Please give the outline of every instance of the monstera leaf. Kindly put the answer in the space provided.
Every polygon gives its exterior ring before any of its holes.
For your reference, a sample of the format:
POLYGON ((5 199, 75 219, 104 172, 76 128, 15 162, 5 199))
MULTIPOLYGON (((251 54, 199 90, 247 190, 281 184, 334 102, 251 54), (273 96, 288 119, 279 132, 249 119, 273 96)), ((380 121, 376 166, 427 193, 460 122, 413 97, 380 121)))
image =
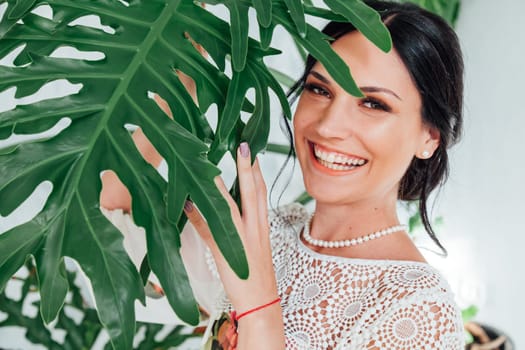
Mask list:
POLYGON ((327 38, 304 20, 305 13, 328 18, 351 21, 371 40, 386 51, 390 49, 390 38, 378 15, 360 1, 332 0, 325 2, 335 12, 319 9, 298 0, 210 1, 224 4, 230 12, 230 25, 189 0, 0 0, 5 10, 0 23, 0 58, 17 52, 12 66, 0 66, 0 92, 15 87, 17 98, 30 96, 48 83, 64 79, 81 87, 76 93, 19 106, 0 114, 0 140, 16 135, 41 133, 65 119, 70 125, 53 137, 25 142, 0 149, 0 215, 12 213, 42 182, 50 182, 53 187, 42 211, 31 220, 0 234, 0 290, 29 256, 35 259, 41 299, 40 311, 45 323, 55 319, 64 302, 68 287, 63 258, 68 256, 76 260, 91 282, 100 319, 109 332, 114 349, 130 349, 135 331, 134 300, 145 302, 143 280, 123 248, 121 233, 102 215, 99 205, 100 175, 103 170, 113 170, 132 194, 132 215, 136 224, 146 229, 148 265, 158 277, 170 304, 180 318, 191 325, 198 322, 199 314, 179 252, 184 201, 190 196, 212 226, 215 240, 234 271, 244 279, 249 273, 242 245, 231 220, 228 206, 212 181, 220 172, 216 165, 227 151, 233 154, 241 140, 249 140, 254 155, 266 146, 270 126, 269 89, 277 95, 287 116, 291 114, 284 93, 263 60, 265 56, 277 54, 269 45, 275 26, 281 25, 307 50, 323 63, 340 85, 353 94, 360 94, 345 64, 331 49, 327 38), (131 139, 127 124, 140 126, 169 165, 168 183, 142 158, 131 139), (248 9, 256 8, 261 34, 261 43, 248 37, 248 9), (64 47, 103 56, 99 59, 57 57, 56 50, 64 47), (197 89, 197 104, 192 99, 178 78, 179 71, 194 78, 197 89), (217 106, 219 124, 213 131, 204 115, 212 104, 217 106), (156 94, 166 99, 175 118, 169 119, 151 97, 156 94), (103 29, 80 24, 89 15, 98 18, 103 29), (52 10, 52 16, 44 17, 34 10, 42 6, 52 10), (196 41, 210 54, 208 60, 195 49, 196 41), (240 118, 241 109, 252 113, 246 125, 240 118), (254 101, 248 101, 245 93, 253 87, 255 91, 254 101), (231 58, 232 74, 226 73, 231 58))

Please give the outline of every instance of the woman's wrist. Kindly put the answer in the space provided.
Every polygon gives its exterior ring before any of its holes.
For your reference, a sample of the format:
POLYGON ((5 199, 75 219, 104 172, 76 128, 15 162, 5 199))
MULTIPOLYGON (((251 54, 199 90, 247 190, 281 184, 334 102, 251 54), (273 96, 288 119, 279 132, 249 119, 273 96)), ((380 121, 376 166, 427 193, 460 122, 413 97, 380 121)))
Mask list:
POLYGON ((238 344, 237 349, 241 350, 246 349, 275 349, 277 350, 285 348, 284 327, 282 316, 282 310, 279 302, 247 315, 238 320, 237 328, 238 334, 238 344))
POLYGON ((250 314, 254 313, 271 306, 275 304, 280 303, 281 299, 280 297, 277 297, 272 300, 266 303, 252 308, 242 312, 235 312, 235 311, 232 313, 235 321, 237 322, 242 318, 250 314))

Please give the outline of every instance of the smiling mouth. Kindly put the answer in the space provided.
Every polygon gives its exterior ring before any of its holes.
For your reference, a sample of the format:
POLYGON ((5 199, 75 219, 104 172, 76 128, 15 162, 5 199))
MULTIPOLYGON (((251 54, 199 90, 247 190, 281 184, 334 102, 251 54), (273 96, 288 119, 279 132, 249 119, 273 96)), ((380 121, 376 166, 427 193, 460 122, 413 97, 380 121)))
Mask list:
POLYGON ((332 151, 325 148, 309 141, 310 148, 315 159, 320 164, 324 167, 332 170, 339 171, 347 171, 355 169, 364 165, 369 161, 365 159, 355 156, 332 151))

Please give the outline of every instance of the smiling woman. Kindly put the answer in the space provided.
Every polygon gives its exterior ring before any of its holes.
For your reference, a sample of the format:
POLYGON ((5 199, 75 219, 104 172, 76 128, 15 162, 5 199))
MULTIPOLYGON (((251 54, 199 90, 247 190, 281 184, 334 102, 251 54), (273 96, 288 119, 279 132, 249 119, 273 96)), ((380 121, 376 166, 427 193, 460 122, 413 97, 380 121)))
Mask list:
POLYGON ((447 150, 458 138, 462 122, 462 58, 457 38, 447 23, 438 17, 413 5, 371 1, 369 5, 378 11, 391 33, 394 49, 385 53, 372 44, 350 24, 331 22, 323 32, 334 39, 332 47, 348 65, 363 95, 351 96, 335 81, 322 64, 309 56, 303 76, 291 92, 300 97, 293 122, 295 147, 307 191, 315 200, 315 211, 311 215, 299 204, 288 205, 267 215, 266 189, 257 160, 251 165, 249 144, 242 143, 236 153, 242 208, 237 207, 220 178, 216 180, 217 186, 229 203, 233 219, 244 246, 250 270, 249 278, 242 280, 232 271, 213 238, 214 227, 209 226, 193 203, 186 201, 185 212, 190 222, 182 236, 182 254, 198 299, 211 315, 209 330, 218 333, 207 343, 214 349, 397 349, 462 349, 464 345, 461 317, 448 284, 440 274, 426 262, 400 223, 396 210, 398 200, 419 200, 423 222, 428 232, 440 246, 427 219, 426 204, 429 193, 446 179, 448 165, 447 150))
MULTIPOLYGON (((421 115, 421 97, 396 49, 385 54, 372 44, 359 32, 354 31, 341 37, 332 45, 349 66, 364 95, 360 97, 351 96, 333 81, 319 63, 315 64, 305 78, 304 91, 301 96, 294 119, 295 141, 297 156, 300 162, 307 191, 317 200, 317 211, 323 211, 324 206, 337 204, 338 208, 361 218, 360 223, 343 224, 339 222, 323 223, 319 217, 313 223, 313 232, 319 224, 325 232, 330 232, 330 239, 352 236, 354 232, 371 232, 378 227, 385 227, 398 223, 395 205, 398 198, 399 184, 414 157, 425 158, 422 152, 428 152, 427 158, 434 153, 439 144, 439 131, 434 127, 423 122, 421 115)), ((412 259, 421 259, 418 253, 412 259)))
MULTIPOLYGON (((427 200, 430 192, 445 181, 448 174, 448 158, 447 149, 458 141, 462 129, 463 65, 457 37, 443 20, 410 4, 396 5, 380 2, 368 2, 380 13, 392 36, 394 49, 387 54, 379 50, 348 24, 333 22, 326 26, 323 32, 336 40, 332 46, 348 64, 364 96, 356 97, 348 95, 333 80, 326 71, 313 57, 309 56, 303 76, 292 88, 290 93, 294 99, 302 92, 294 121, 297 152, 304 175, 307 170, 309 156, 313 160, 324 158, 323 163, 311 162, 312 168, 322 163, 325 171, 342 165, 326 163, 329 150, 335 159, 337 155, 361 159, 364 166, 353 171, 363 175, 379 196, 388 195, 390 202, 398 200, 418 200, 423 223, 430 236, 445 253, 444 248, 437 239, 428 219, 427 200), (376 175, 380 175, 381 183, 373 183, 376 175), (322 138, 323 142, 314 142, 322 138)), ((345 195, 339 191, 345 179, 337 177, 331 180, 332 189, 337 188, 338 195, 345 195)), ((356 190, 370 195, 369 189, 358 183, 356 190)), ((329 186, 325 181, 319 181, 318 186, 329 186)), ((331 175, 344 175, 338 170, 331 175)), ((325 187, 319 193, 329 193, 325 187)), ((309 181, 305 176, 307 190, 309 181)))
MULTIPOLYGON (((279 209, 270 219, 270 237, 276 274, 277 294, 282 298, 281 309, 271 305, 265 313, 260 311, 239 324, 239 349, 254 342, 253 326, 262 337, 279 336, 280 313, 284 324, 285 347, 292 349, 422 349, 462 349, 464 345, 461 318, 447 283, 438 272, 429 266, 399 223, 396 208, 397 200, 419 200, 422 218, 428 232, 440 247, 427 217, 426 203, 429 193, 446 179, 448 166, 447 149, 459 138, 462 122, 463 65, 458 41, 452 29, 440 18, 412 5, 381 2, 368 2, 381 16, 391 33, 394 49, 385 54, 372 44, 350 24, 332 22, 322 31, 335 40, 331 46, 348 65, 364 96, 349 95, 312 56, 308 58, 303 76, 292 89, 291 95, 300 96, 293 123, 295 148, 307 191, 315 200, 315 213, 309 215, 302 206, 294 205, 279 209)), ((242 283, 231 281, 219 254, 209 240, 227 292, 216 312, 222 310, 242 310, 270 299, 273 283, 246 288, 242 283), (240 291, 248 291, 251 301, 243 305, 240 291)), ((199 233, 206 235, 208 228, 202 228, 199 233)))

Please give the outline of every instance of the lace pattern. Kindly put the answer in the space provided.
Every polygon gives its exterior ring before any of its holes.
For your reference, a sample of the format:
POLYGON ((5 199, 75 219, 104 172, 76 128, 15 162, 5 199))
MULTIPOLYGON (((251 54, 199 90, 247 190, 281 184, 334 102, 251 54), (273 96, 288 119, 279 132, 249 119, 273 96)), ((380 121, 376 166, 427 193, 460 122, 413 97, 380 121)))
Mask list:
MULTIPOLYGON (((299 233, 308 219, 308 214, 302 205, 292 204, 270 214, 270 236, 272 244, 274 264, 283 311, 287 349, 346 349, 350 350, 365 349, 375 350, 384 349, 409 350, 418 349, 464 349, 462 321, 449 286, 437 270, 424 263, 404 261, 353 259, 318 254, 305 246, 299 238, 299 233)), ((229 311, 231 306, 224 294, 217 306, 220 311, 229 311)), ((211 262, 210 269, 216 270, 211 262)))

